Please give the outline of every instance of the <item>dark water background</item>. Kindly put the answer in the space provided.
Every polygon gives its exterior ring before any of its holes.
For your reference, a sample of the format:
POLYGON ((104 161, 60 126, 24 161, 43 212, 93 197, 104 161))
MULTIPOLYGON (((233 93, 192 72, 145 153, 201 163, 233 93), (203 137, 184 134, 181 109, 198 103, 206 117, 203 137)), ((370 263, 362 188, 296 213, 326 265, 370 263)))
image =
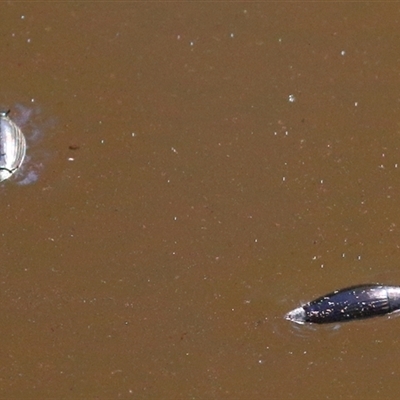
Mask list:
POLYGON ((352 284, 378 282, 400 285, 400 75, 400 6, 394 3, 297 3, 21 3, 3 3, 0 28, 2 47, 0 104, 10 107, 16 119, 21 108, 33 110, 24 133, 33 136, 29 164, 41 166, 38 182, 23 187, 11 181, 1 186, 0 351, 0 398, 46 398, 221 399, 398 398, 400 394, 400 319, 383 318, 331 327, 308 328, 294 326, 281 318, 287 311, 322 294, 352 284))

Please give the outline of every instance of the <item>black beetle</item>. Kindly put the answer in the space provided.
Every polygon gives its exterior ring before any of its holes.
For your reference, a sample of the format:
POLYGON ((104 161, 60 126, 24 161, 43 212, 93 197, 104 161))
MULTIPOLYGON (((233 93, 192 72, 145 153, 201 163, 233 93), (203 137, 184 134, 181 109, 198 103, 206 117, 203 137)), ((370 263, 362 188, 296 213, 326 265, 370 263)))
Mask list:
POLYGON ((325 323, 339 322, 372 317, 380 315, 388 314, 400 309, 400 287, 375 284, 366 284, 353 286, 332 292, 293 310, 285 315, 285 319, 301 324, 308 323, 316 323, 320 324, 325 323))

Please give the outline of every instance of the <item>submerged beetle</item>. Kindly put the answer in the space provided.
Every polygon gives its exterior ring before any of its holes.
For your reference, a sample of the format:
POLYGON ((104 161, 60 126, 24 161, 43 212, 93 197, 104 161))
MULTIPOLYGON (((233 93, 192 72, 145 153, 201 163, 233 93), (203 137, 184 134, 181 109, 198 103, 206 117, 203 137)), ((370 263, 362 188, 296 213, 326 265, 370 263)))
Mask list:
POLYGON ((400 309, 400 287, 396 286, 388 286, 376 284, 368 284, 354 286, 332 292, 293 310, 285 315, 285 319, 301 324, 308 323, 316 323, 320 324, 325 323, 339 322, 372 317, 380 315, 388 314, 400 309))
POLYGON ((26 140, 21 130, 8 116, 9 111, 5 112, 0 112, 0 182, 9 178, 21 165, 24 159, 26 151, 26 140))

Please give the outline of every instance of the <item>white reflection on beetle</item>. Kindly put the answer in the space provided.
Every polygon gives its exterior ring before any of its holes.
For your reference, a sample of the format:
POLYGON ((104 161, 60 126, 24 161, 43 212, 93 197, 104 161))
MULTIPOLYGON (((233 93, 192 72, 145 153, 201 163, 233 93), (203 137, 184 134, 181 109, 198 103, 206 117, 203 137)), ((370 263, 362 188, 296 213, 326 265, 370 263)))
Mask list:
MULTIPOLYGON (((8 174, 7 169, 3 169, 3 175, 0 180, 6 182, 11 181, 19 185, 29 185, 35 183, 39 178, 40 174, 44 168, 45 162, 48 158, 48 154, 40 147, 41 142, 43 138, 43 130, 45 126, 50 124, 48 120, 45 124, 42 120, 40 108, 36 106, 28 107, 21 104, 17 104, 11 107, 1 106, 0 110, 3 114, 2 118, 2 122, 6 122, 5 128, 14 125, 21 130, 26 142, 26 153, 21 165, 12 165, 12 161, 7 160, 11 167, 8 174), (10 112, 6 116, 11 120, 11 125, 7 125, 7 121, 3 121, 4 115, 10 108, 10 112), (12 167, 15 167, 14 171, 12 167)), ((4 163, 8 155, 11 159, 16 156, 12 154, 13 150, 17 154, 15 147, 22 146, 21 142, 15 141, 15 146, 11 143, 6 146, 2 138, 1 153, 2 153, 1 162, 4 163)), ((5 167, 3 164, 1 167, 5 167)))

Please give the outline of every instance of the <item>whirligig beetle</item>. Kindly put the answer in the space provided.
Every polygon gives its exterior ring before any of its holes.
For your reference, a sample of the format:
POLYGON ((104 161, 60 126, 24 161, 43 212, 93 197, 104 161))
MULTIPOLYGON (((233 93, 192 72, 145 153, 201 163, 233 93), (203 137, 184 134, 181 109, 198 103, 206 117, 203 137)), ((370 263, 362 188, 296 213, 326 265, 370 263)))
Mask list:
POLYGON ((353 286, 339 290, 333 292, 318 298, 291 311, 285 315, 285 319, 289 320, 298 324, 313 323, 321 324, 325 323, 340 322, 368 318, 380 315, 388 314, 400 309, 400 287, 375 284, 366 284, 353 286))
POLYGON ((12 177, 10 176, 15 173, 21 165, 25 157, 26 151, 26 140, 21 130, 8 116, 10 110, 0 112, 0 182, 12 177))

